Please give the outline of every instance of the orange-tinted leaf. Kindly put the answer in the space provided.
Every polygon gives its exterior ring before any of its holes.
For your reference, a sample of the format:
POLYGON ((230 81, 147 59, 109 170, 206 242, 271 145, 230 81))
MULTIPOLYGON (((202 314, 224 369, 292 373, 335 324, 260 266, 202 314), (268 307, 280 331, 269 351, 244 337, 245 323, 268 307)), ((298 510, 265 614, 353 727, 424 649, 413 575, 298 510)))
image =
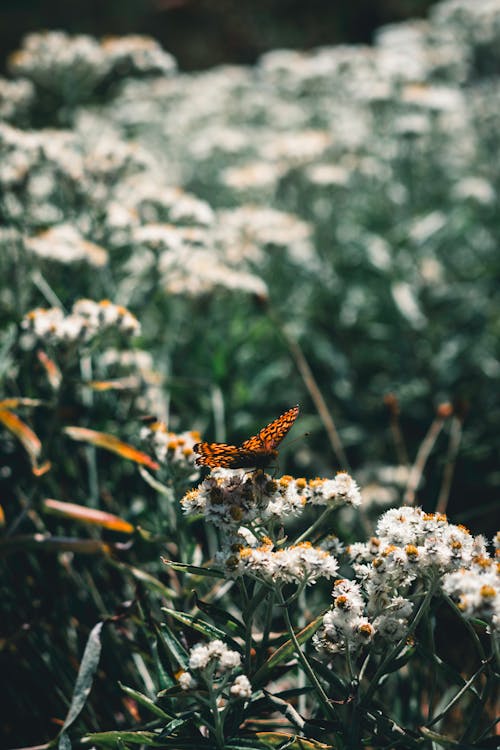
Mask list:
POLYGON ((91 555, 100 554, 110 555, 114 549, 121 549, 120 544, 111 544, 95 539, 83 539, 67 537, 55 537, 48 534, 37 533, 33 535, 18 535, 9 537, 4 539, 0 539, 0 552, 7 552, 19 549, 37 549, 49 552, 65 552, 65 551, 91 555))
POLYGON ((24 406, 32 407, 42 405, 42 401, 38 399, 33 399, 25 397, 15 397, 11 398, 0 400, 0 409, 13 409, 24 406))
POLYGON ((62 379, 62 375, 60 370, 56 363, 51 359, 48 356, 43 350, 38 350, 37 355, 38 359, 44 368, 50 385, 55 390, 59 389, 62 379))
POLYGON ((4 527, 6 522, 4 510, 2 505, 0 505, 0 527, 4 527))
POLYGON ((270 747, 276 747, 285 746, 290 750, 333 750, 333 746, 325 744, 316 740, 311 740, 281 732, 257 732, 256 737, 270 747))
POLYGON ((69 426, 63 430, 70 437, 75 440, 89 443, 115 453, 126 459, 133 461, 139 464, 145 465, 152 469, 158 469, 160 465, 146 454, 130 445, 109 434, 85 428, 69 426))
POLYGON ((42 445, 36 434, 14 413, 4 408, 0 408, 0 421, 21 443, 28 454, 30 460, 33 468, 33 472, 37 477, 46 472, 50 467, 50 463, 47 462, 41 466, 38 465, 38 459, 41 453, 42 445))
POLYGON ((33 466, 32 471, 33 474, 38 477, 43 475, 48 472, 51 468, 51 462, 47 460, 41 465, 33 466))
POLYGON ((53 499, 45 499, 43 502, 46 510, 52 513, 68 518, 85 523, 97 525, 101 527, 115 531, 131 534, 134 530, 134 526, 116 515, 72 503, 64 502, 53 499))
POLYGON ((131 376, 118 379, 98 381, 89 381, 85 384, 94 390, 99 392, 103 392, 111 390, 135 390, 139 388, 141 382, 140 379, 134 376, 131 376))

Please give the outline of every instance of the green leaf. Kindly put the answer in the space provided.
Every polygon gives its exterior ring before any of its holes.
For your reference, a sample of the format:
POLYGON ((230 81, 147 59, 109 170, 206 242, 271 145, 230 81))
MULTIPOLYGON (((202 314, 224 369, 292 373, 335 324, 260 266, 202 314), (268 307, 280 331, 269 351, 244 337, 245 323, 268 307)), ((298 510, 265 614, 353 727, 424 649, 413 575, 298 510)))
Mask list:
POLYGON ((60 735, 58 745, 58 750, 72 750, 72 745, 70 739, 68 735, 64 730, 60 735))
MULTIPOLYGON (((157 630, 158 636, 170 659, 174 661, 177 666, 185 670, 187 669, 189 660, 187 652, 172 632, 166 623, 162 623, 157 630)), ((172 666, 173 671, 176 671, 176 665, 172 666)))
POLYGON ((406 652, 406 653, 390 662, 381 674, 388 674, 394 672, 398 670, 407 664, 413 657, 415 655, 416 649, 415 647, 409 647, 406 652))
MULTIPOLYGON (((252 684, 257 687, 266 682, 274 668, 281 663, 292 657, 295 652, 295 645, 291 639, 289 639, 273 653, 269 659, 263 664, 251 678, 252 684)), ((324 617, 320 615, 299 632, 295 635, 299 645, 310 639, 321 625, 324 617)))
POLYGON ((152 699, 136 690, 129 687, 119 682, 120 688, 130 697, 137 701, 141 705, 146 708, 154 714, 167 721, 171 721, 173 717, 158 706, 155 703, 152 699))
POLYGON ((188 626, 201 633, 211 640, 216 639, 220 639, 230 644, 234 650, 241 652, 241 646, 229 636, 226 632, 195 616, 173 610, 163 607, 162 610, 173 617, 184 625, 188 626))
POLYGON ((178 598, 178 595, 175 591, 164 584, 158 579, 152 575, 136 567, 119 562, 114 562, 113 564, 120 569, 125 571, 149 588, 158 592, 169 600, 178 598))
POLYGON ((160 737, 165 738, 172 734, 175 730, 184 725, 188 723, 190 719, 188 718, 175 718, 168 723, 166 727, 162 731, 160 737))
POLYGON ((174 684, 174 681, 167 670, 171 669, 171 665, 168 661, 169 652, 166 646, 162 641, 162 635, 158 631, 156 624, 154 629, 157 630, 157 637, 149 637, 149 641, 152 657, 156 668, 158 684, 160 689, 164 689, 170 687, 174 684), (159 646, 160 642, 163 651, 167 652, 167 664, 165 668, 162 657, 159 646))
POLYGON ((108 731, 88 734, 81 738, 81 743, 91 743, 107 747, 114 747, 118 742, 150 746, 155 746, 159 747, 163 745, 163 741, 159 740, 155 733, 146 731, 108 731))
POLYGON ((323 663, 313 657, 308 657, 310 665, 314 667, 315 672, 331 686, 334 690, 336 699, 341 700, 346 700, 349 694, 349 687, 345 681, 323 663))
POLYGON ((205 602, 199 598, 196 592, 194 592, 195 601, 198 608, 203 612, 208 615, 217 623, 224 626, 225 630, 229 631, 238 637, 245 639, 246 637, 246 629, 242 622, 222 608, 209 603, 205 602))
POLYGON ((162 562, 170 567, 174 570, 187 573, 194 575, 205 577, 225 578, 226 574, 222 570, 211 568, 205 568, 197 566, 175 562, 162 558, 162 562))
POLYGON ((101 631, 104 623, 100 622, 92 629, 89 635, 84 652, 77 677, 69 710, 63 725, 61 736, 59 743, 60 750, 68 750, 71 746, 66 744, 66 739, 62 739, 65 732, 71 725, 79 715, 85 704, 91 689, 95 673, 98 665, 101 652, 101 631))

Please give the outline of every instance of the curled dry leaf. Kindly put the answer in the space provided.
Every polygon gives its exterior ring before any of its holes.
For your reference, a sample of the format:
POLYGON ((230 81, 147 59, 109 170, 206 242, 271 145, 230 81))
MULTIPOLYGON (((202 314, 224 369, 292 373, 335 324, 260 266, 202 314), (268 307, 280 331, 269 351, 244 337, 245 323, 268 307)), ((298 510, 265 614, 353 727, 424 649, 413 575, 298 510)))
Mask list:
POLYGON ((65 433, 74 440, 88 443, 105 449, 133 462, 143 465, 155 470, 159 468, 159 464, 153 460, 150 456, 128 444, 109 434, 90 429, 73 426, 69 426, 63 429, 65 433))
MULTIPOLYGON (((42 448, 41 442, 35 433, 13 412, 5 408, 0 408, 0 423, 16 437, 21 442, 29 457, 32 467, 32 471, 35 476, 40 476, 47 472, 50 468, 50 462, 47 461, 40 465, 38 462, 42 448)), ((7 401, 19 401, 22 399, 11 399, 7 401)))
POLYGON ((81 522, 95 525, 115 531, 130 534, 134 532, 134 526, 123 519, 113 514, 76 504, 56 500, 51 498, 43 500, 43 503, 46 510, 52 513, 81 522))

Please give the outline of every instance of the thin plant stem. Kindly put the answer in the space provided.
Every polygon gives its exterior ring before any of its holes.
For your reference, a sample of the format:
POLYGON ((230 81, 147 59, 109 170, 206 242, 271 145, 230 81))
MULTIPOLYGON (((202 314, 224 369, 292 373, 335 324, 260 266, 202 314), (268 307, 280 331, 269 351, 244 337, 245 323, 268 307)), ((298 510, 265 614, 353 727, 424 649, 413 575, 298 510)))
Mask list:
MULTIPOLYGON (((306 591, 304 586, 299 593, 298 622, 298 626, 302 629, 306 626, 306 591)), ((306 695, 300 691, 298 699, 298 710, 300 715, 305 715, 306 711, 306 695)), ((301 689, 306 687, 306 673, 302 670, 298 674, 297 682, 298 688, 301 689)))
POLYGON ((261 645, 260 651, 262 657, 266 652, 267 646, 271 629, 272 623, 273 614, 275 598, 275 594, 274 590, 270 593, 270 597, 265 610, 265 615, 264 626, 262 634, 261 645))
POLYGON ((63 303, 41 273, 40 271, 36 270, 31 275, 31 279, 34 284, 52 306, 62 308, 60 309, 65 310, 63 303))
POLYGON ((303 532, 293 543, 298 544, 313 535, 317 529, 323 527, 328 517, 331 513, 335 506, 329 505, 310 527, 303 532))
MULTIPOLYGON (((427 720, 430 721, 433 719, 434 706, 436 686, 437 681, 436 678, 436 664, 434 659, 432 661, 430 680, 430 686, 428 698, 428 704, 427 720)), ((433 654, 436 654, 436 649, 434 633, 434 624, 432 619, 428 617, 428 625, 429 637, 431 645, 431 650, 433 654)))
POLYGON ((210 674, 207 675, 206 683, 209 695, 211 712, 213 717, 216 741, 219 748, 223 749, 225 745, 223 727, 223 725, 217 704, 217 696, 213 688, 212 680, 210 674))
POLYGON ((361 700, 359 706, 360 708, 368 703, 378 686, 379 679, 384 674, 387 667, 393 659, 397 657, 399 653, 406 644, 408 636, 414 632, 421 619, 426 613, 430 605, 435 589, 434 583, 427 592, 413 620, 404 636, 389 653, 381 663, 372 678, 365 694, 361 700))
POLYGON ((273 309, 268 306, 268 313, 269 317, 285 342, 300 374, 326 430, 331 447, 338 461, 345 470, 351 469, 342 443, 333 419, 315 378, 300 345, 288 332, 273 309))
POLYGON ((336 716, 335 711, 317 678, 315 673, 304 654, 297 639, 291 622, 288 610, 285 604, 282 592, 278 590, 278 597, 283 610, 285 620, 290 637, 294 645, 296 654, 305 672, 309 678, 314 688, 323 707, 327 713, 332 719, 336 720, 336 716))
POLYGON ((459 618, 461 622, 469 632, 473 641, 474 641, 476 647, 480 658, 482 662, 487 662, 487 657, 482 644, 476 632, 467 618, 463 616, 463 614, 449 595, 442 591, 441 594, 444 599, 459 618))
POLYGON ((214 418, 215 438, 218 442, 224 442, 226 438, 225 415, 224 400, 221 389, 217 385, 212 385, 211 392, 211 396, 212 410, 214 418))
POLYGON ((441 431, 445 421, 444 417, 438 414, 431 425, 427 434, 421 444, 414 463, 411 468, 405 493, 404 502, 405 505, 414 505, 416 501, 416 491, 420 483, 424 468, 434 445, 441 431))
POLYGON ((451 422, 448 448, 444 470, 442 483, 436 507, 436 513, 445 513, 447 508, 456 462, 456 460, 460 445, 462 436, 462 419, 454 415, 451 422))
POLYGON ((428 728, 440 721, 453 706, 469 689, 480 674, 487 668, 488 664, 483 663, 474 674, 462 687, 448 703, 442 711, 430 721, 425 724, 428 728))
POLYGON ((398 461, 400 465, 408 466, 410 462, 406 445, 399 421, 399 403, 396 395, 392 393, 388 393, 384 398, 384 402, 389 410, 390 420, 390 428, 398 461))
MULTIPOLYGON (((99 494, 99 486, 95 446, 88 445, 84 448, 87 461, 87 470, 89 486, 89 506, 95 508, 98 506, 99 494)), ((90 382, 93 378, 93 372, 91 354, 85 353, 80 356, 80 370, 83 382, 90 382)), ((91 411, 94 401, 94 395, 92 389, 84 389, 83 394, 83 399, 86 407, 91 411)))

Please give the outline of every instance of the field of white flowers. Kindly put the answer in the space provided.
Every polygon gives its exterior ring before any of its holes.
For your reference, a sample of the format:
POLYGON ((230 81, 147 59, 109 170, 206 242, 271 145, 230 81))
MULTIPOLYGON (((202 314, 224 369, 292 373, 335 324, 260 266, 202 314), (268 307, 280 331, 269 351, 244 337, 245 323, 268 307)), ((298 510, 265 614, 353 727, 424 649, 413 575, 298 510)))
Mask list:
POLYGON ((225 66, 187 75, 153 39, 137 36, 98 39, 52 31, 29 34, 7 63, 8 77, 0 79, 0 499, 1 622, 0 641, 1 730, 6 747, 228 749, 496 748, 500 593, 498 517, 500 328, 500 216, 500 0, 443 0, 426 19, 381 28, 372 45, 269 51, 253 67, 225 66), (265 433, 258 439, 272 466, 253 472, 244 441, 297 402, 301 409, 282 447, 265 433), (205 448, 213 466, 199 467, 199 440, 243 444, 242 448, 205 448), (242 458, 233 467, 220 457, 242 458))

